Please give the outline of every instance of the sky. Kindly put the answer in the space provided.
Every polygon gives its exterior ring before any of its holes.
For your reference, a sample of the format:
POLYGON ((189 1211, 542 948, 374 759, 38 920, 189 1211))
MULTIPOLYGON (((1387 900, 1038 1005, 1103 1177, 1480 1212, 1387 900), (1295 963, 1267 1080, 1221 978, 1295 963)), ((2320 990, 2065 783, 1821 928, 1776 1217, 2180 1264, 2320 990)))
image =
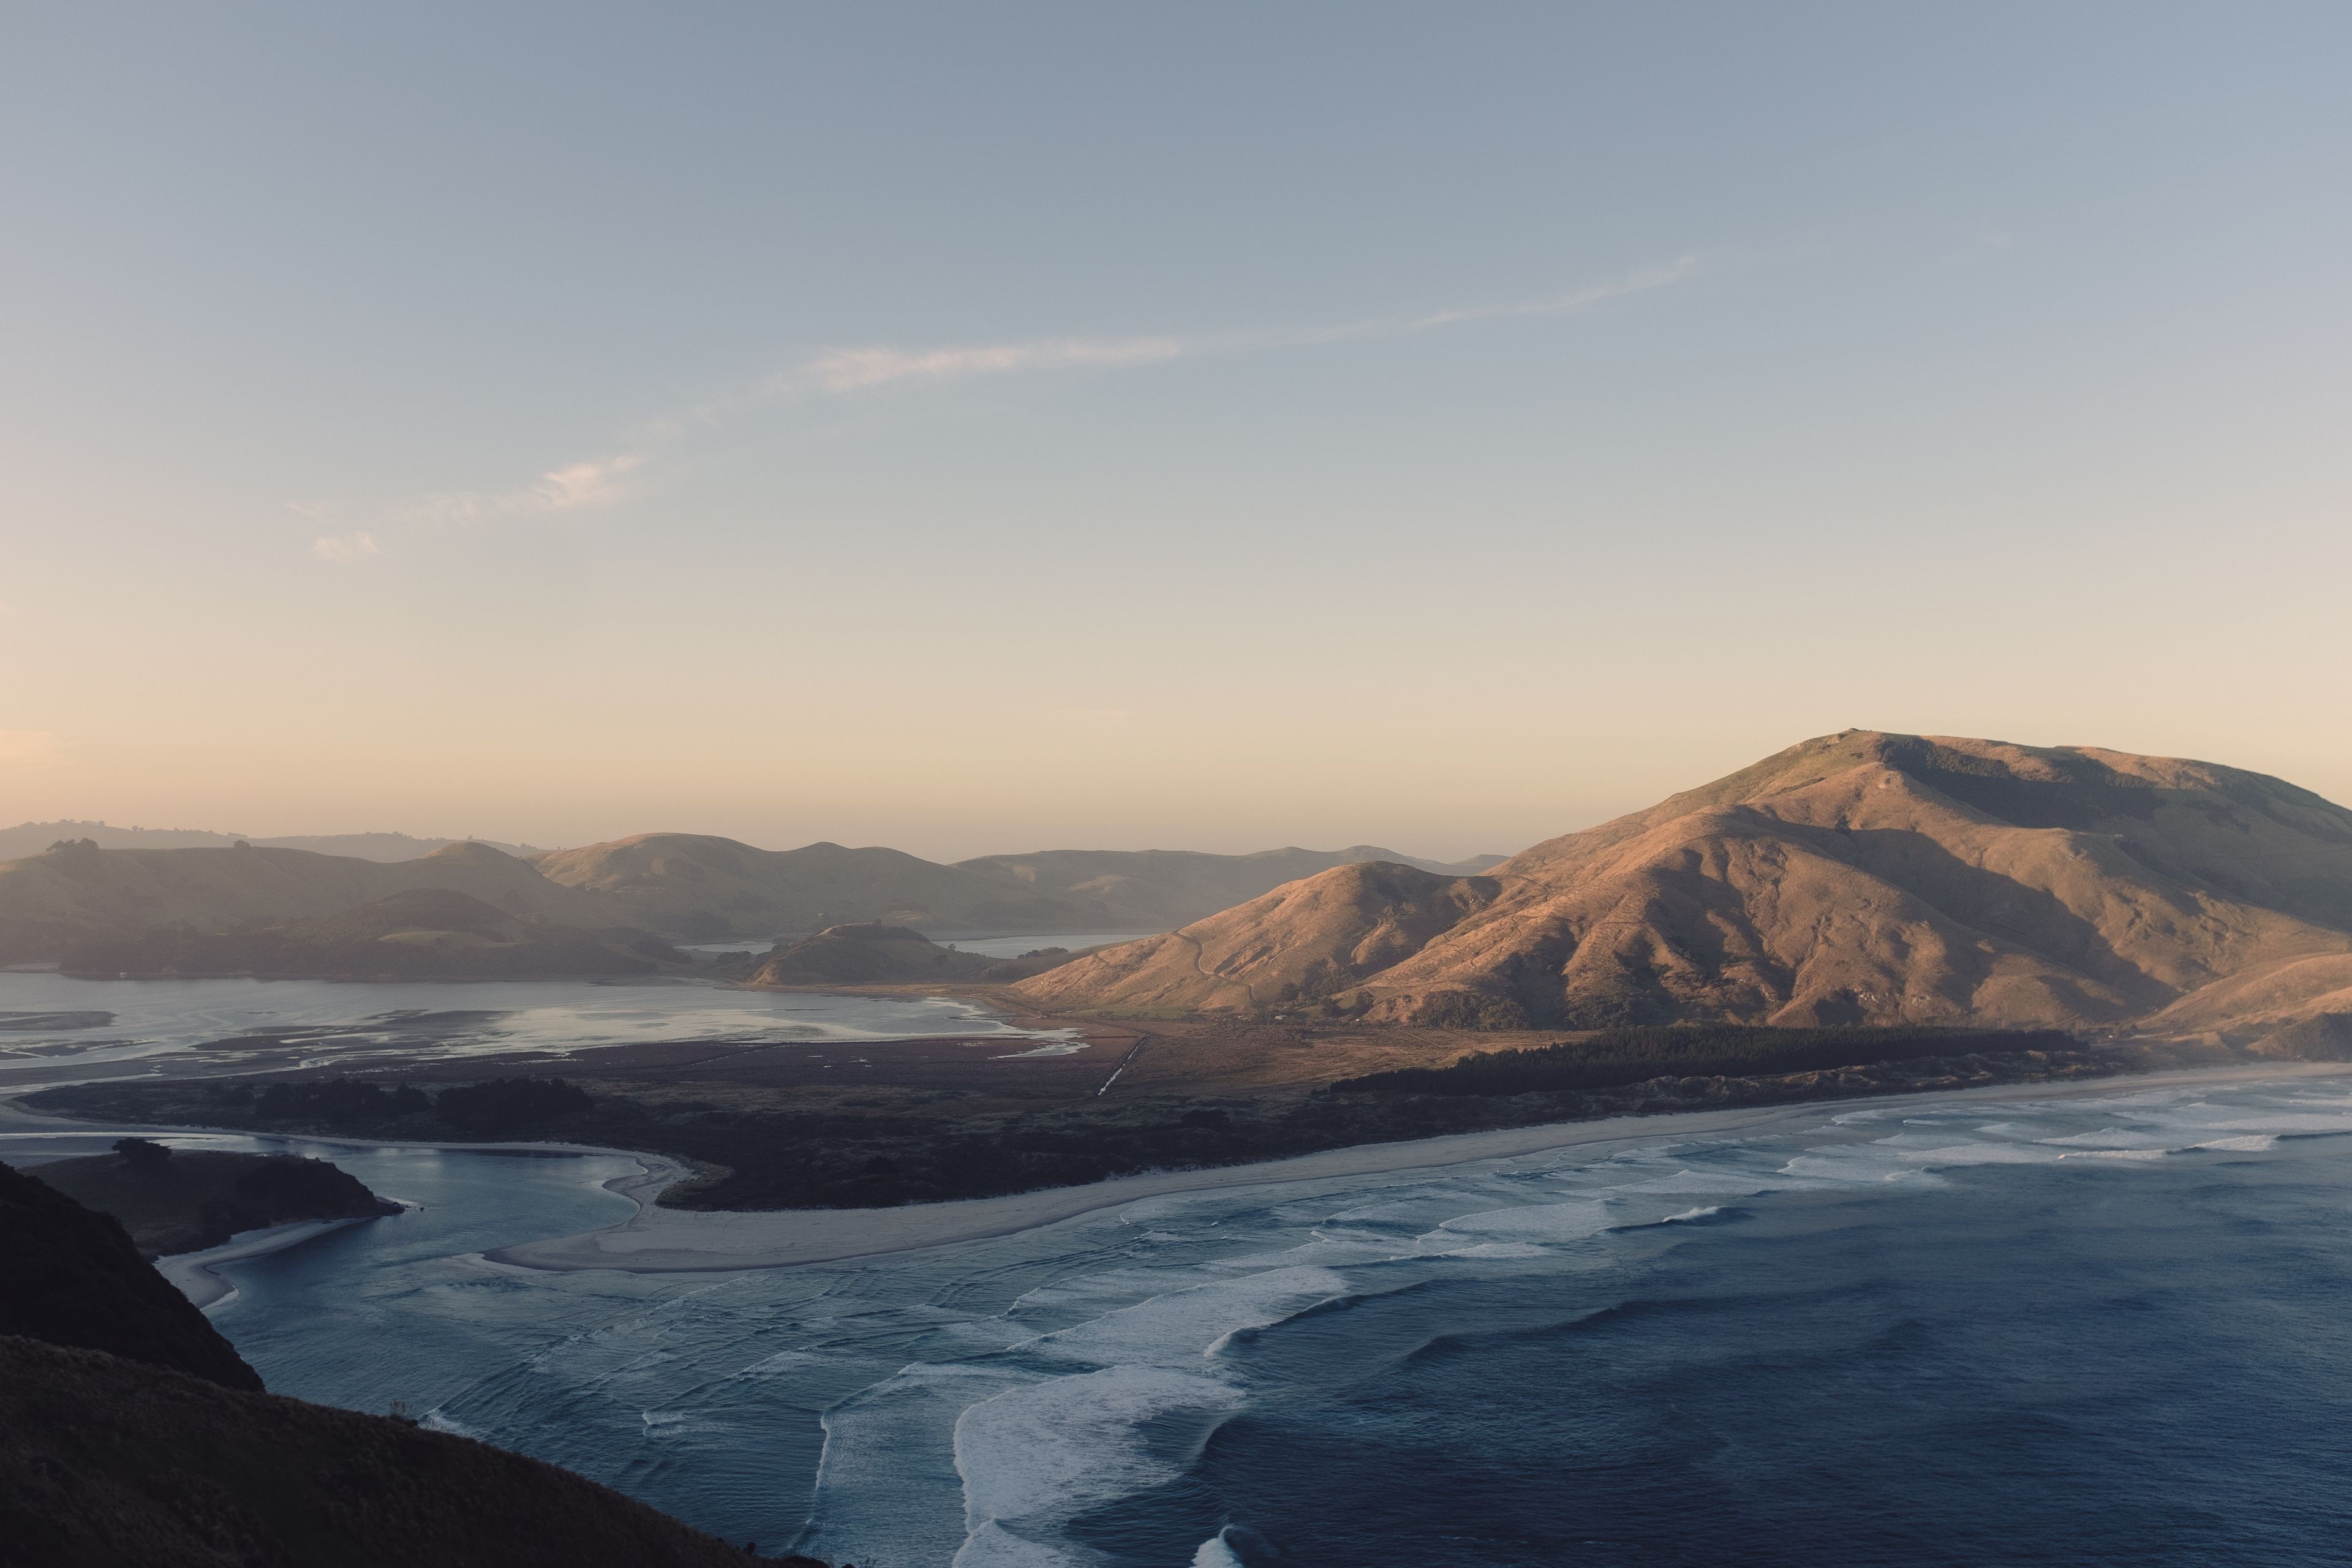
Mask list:
POLYGON ((654 829, 896 846, 939 858, 1050 847, 1253 848, 1371 842, 1431 856, 1507 851, 1656 801, 1808 737, 1853 726, 2196 756, 2272 773, 2352 803, 2352 100, 2344 5, 10 5, 0 30, 0 821, 67 817, 269 834, 384 829, 569 845, 654 829))

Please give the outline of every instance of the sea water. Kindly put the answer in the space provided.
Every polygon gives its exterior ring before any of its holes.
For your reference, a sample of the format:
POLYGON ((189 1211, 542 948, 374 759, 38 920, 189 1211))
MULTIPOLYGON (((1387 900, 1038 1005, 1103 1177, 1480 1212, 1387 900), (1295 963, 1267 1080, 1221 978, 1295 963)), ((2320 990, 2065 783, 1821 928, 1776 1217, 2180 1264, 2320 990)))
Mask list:
POLYGON ((695 980, 410 982, 218 979, 98 981, 22 972, 0 973, 0 1089, 74 1079, 77 1071, 133 1061, 149 1068, 236 1071, 238 1056, 296 1057, 300 1066, 367 1067, 371 1058, 406 1061, 557 1054, 593 1047, 686 1040, 749 1044, 791 1041, 863 1043, 951 1036, 992 1036, 1078 1046, 1074 1031, 1025 1029, 984 1005, 954 997, 752 990, 695 980))
POLYGON ((1028 1233, 849 1264, 712 1275, 546 1274, 485 1262, 494 1247, 613 1222, 628 1207, 600 1186, 635 1163, 394 1150, 331 1151, 369 1185, 423 1206, 224 1270, 239 1289, 214 1316, 277 1391, 369 1410, 400 1399, 433 1424, 563 1463, 724 1536, 874 1568, 1053 1565, 2342 1563, 2352 1549, 2352 1077, 2135 1089, 2028 1102, 1934 1099, 1821 1108, 1772 1126, 1381 1175, 1159 1197, 1028 1233))

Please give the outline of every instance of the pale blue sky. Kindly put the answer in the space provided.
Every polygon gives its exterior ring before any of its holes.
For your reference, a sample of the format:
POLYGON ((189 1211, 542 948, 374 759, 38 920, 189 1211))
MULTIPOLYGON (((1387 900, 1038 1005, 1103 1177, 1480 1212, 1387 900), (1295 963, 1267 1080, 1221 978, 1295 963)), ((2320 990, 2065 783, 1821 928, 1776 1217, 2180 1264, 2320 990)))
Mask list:
POLYGON ((2352 264, 2352 12, 2335 6, 457 7, 16 6, 0 25, 0 457, 6 469, 0 608, 0 817, 69 815, 275 832, 379 826, 567 842, 652 827, 891 843, 942 856, 1069 843, 1232 848, 1370 838, 1430 853, 1517 848, 1849 723, 2208 755, 2352 798, 2347 264, 2352 264))

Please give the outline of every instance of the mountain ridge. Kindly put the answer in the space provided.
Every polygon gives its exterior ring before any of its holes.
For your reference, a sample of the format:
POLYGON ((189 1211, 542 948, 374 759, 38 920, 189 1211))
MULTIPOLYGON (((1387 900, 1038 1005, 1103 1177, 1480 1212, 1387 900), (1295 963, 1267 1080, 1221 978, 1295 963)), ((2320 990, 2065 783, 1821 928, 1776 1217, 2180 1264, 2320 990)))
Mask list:
MULTIPOLYGON (((1499 891, 1391 963, 1350 965, 1323 988, 1376 1019, 1580 1028, 1683 1020, 1815 1025, 1895 1023, 2263 1033, 2352 1004, 2352 813, 2285 782, 2218 764, 2105 751, 1851 731, 1806 742, 1647 809, 1535 845, 1491 869, 1499 891)), ((1069 1010, 1145 1008, 1184 988, 1180 951, 1187 926, 1143 954, 1138 943, 1087 957, 1015 988, 1032 1003, 1069 1010)), ((1278 909, 1301 895, 1286 888, 1212 921, 1257 928, 1256 951, 1234 953, 1213 1007, 1234 1007, 1233 986, 1302 996, 1286 955, 1332 949, 1331 933, 1300 931, 1278 909)))

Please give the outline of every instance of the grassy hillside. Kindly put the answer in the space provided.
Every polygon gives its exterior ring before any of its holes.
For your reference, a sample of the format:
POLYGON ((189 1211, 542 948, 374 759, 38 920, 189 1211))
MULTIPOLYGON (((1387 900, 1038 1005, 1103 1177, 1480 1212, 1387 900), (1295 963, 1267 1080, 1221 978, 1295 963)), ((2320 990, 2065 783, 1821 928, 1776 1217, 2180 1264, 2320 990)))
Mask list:
POLYGON ((1265 1009, 1297 1000, 1350 999, 1361 993, 1361 981, 1395 964, 1496 898, 1502 885, 1488 878, 1449 878, 1400 864, 1372 862, 1341 867, 1276 889, 1254 900, 1160 937, 1108 949, 1020 984, 1018 993, 1031 1004, 1045 1008, 1096 1007, 1134 1012, 1265 1009))
MULTIPOLYGON (((1593 1028, 1683 1021, 1725 1021, 1805 1027, 1864 1024, 2014 1028, 2109 1026, 2245 1040, 2352 1008, 2352 813, 2281 781, 2211 764, 2095 751, 1851 731, 1807 742, 1656 807, 1534 847, 1493 869, 1494 892, 1376 968, 1336 952, 1328 905, 1346 904, 1367 931, 1384 915, 1340 872, 1155 940, 1108 952, 1023 986, 1023 994, 1063 1008, 1116 1011, 1166 1005, 1260 1009, 1304 995, 1310 964, 1340 964, 1371 1017, 1488 1026, 1593 1028)), ((1428 920, 1401 894, 1397 916, 1428 920)))

